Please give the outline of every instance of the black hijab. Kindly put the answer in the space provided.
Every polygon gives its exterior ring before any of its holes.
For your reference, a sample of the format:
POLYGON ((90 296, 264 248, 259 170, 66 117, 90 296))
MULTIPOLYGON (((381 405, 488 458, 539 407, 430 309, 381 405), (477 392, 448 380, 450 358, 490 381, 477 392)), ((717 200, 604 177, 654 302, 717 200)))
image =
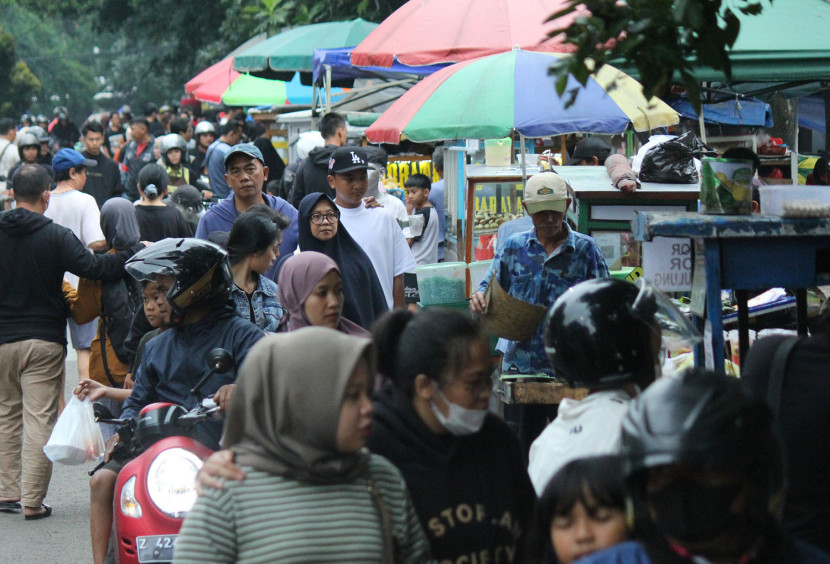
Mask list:
POLYGON ((370 260, 364 251, 350 235, 342 223, 338 223, 336 235, 328 241, 321 241, 312 236, 309 216, 316 205, 322 198, 330 202, 333 209, 337 211, 337 206, 329 196, 319 192, 307 194, 300 202, 298 223, 299 231, 299 246, 301 251, 314 251, 327 255, 336 262, 341 272, 344 296, 343 317, 356 323, 369 331, 374 321, 388 309, 385 297, 376 272, 370 260))

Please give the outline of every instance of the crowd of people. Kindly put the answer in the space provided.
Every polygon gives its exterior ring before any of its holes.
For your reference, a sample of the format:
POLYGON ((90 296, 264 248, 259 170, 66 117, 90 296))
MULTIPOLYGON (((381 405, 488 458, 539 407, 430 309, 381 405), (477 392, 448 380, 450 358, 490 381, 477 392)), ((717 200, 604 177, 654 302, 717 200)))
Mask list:
MULTIPOLYGON (((475 282, 469 314, 440 308, 419 309, 408 302, 408 279, 418 265, 444 261, 444 185, 418 173, 406 180, 403 202, 381 186, 388 155, 380 148, 349 145, 346 119, 334 112, 321 117, 318 131, 300 136, 300 161, 286 164, 274 150, 263 126, 231 111, 221 125, 150 105, 135 117, 127 107, 76 128, 61 107, 50 124, 0 122, 0 167, 7 210, 0 213, 0 506, 0 512, 38 521, 53 514, 46 500, 52 465, 42 453, 63 401, 67 323, 80 368, 76 395, 104 404, 114 416, 134 420, 152 402, 169 402, 191 410, 202 400, 191 392, 208 371, 204 358, 217 347, 231 353, 231 370, 213 374, 200 389, 225 415, 197 426, 197 440, 213 451, 197 477, 198 499, 183 522, 174 553, 174 562, 217 562, 662 563, 830 563, 829 486, 811 444, 826 454, 823 409, 798 410, 825 393, 814 368, 827 360, 827 320, 809 340, 759 343, 750 353, 744 382, 702 370, 662 377, 662 353, 670 346, 694 343, 700 335, 664 295, 644 280, 636 284, 613 279, 597 242, 567 225, 568 183, 554 171, 532 175, 523 190, 524 217, 501 226, 495 259, 485 278, 475 282), (525 341, 499 340, 497 368, 477 314, 484 314, 493 283, 517 299, 544 307, 548 316, 525 341), (495 374, 545 374, 588 393, 584 400, 565 399, 556 407, 505 405, 503 414, 490 407, 495 374)), ((101 564, 112 554, 114 487, 124 462, 111 457, 122 437, 106 428, 107 462, 90 480, 90 531, 93 560, 101 564)), ((636 192, 636 179, 602 141, 577 143, 570 165, 608 165, 617 188, 636 192)), ((431 157, 438 176, 444 177, 441 148, 431 157)))

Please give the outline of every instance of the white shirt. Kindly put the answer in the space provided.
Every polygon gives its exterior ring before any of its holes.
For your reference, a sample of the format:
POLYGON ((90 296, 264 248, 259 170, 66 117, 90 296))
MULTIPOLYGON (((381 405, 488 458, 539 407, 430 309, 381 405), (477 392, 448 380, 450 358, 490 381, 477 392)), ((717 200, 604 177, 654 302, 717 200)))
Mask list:
POLYGON ((545 487, 557 471, 570 461, 586 457, 615 454, 619 453, 621 442, 621 422, 628 409, 631 399, 627 393, 621 390, 607 390, 593 393, 582 400, 563 399, 559 406, 558 415, 532 444, 529 453, 528 474, 539 497, 543 492, 545 487))
MULTIPOLYGON (((0 153, 2 153, 2 158, 0 158, 0 176, 7 177, 10 170, 16 163, 20 161, 20 158, 17 146, 10 142, 5 138, 0 138, 0 153)), ((0 190, 6 190, 6 181, 2 181, 0 184, 0 190)))
POLYGON ((413 242, 411 249, 417 265, 433 264, 438 262, 439 223, 437 211, 434 207, 430 209, 429 219, 419 240, 413 242))
POLYGON ((398 223, 392 213, 382 208, 367 209, 362 202, 360 207, 352 208, 338 207, 341 214, 340 220, 353 239, 360 245, 371 261, 379 278, 389 308, 394 309, 393 281, 395 276, 408 272, 413 272, 416 266, 415 260, 398 223))
MULTIPOLYGON (((58 224, 71 230, 85 247, 96 241, 106 240, 100 225, 100 211, 93 196, 73 189, 62 193, 51 193, 49 204, 44 215, 58 224)), ((68 273, 64 276, 76 289, 78 284, 78 276, 68 273)))

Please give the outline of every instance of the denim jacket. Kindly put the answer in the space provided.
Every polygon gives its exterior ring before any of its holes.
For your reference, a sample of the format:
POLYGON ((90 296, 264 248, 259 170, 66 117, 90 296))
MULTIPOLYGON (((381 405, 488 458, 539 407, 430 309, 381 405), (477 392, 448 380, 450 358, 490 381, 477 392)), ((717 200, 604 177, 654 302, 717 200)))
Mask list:
POLYGON ((243 290, 234 284, 231 291, 237 314, 247 320, 251 320, 251 313, 250 306, 253 305, 254 322, 259 328, 268 333, 276 332, 285 311, 278 300, 277 285, 271 280, 260 275, 258 285, 251 298, 250 304, 246 294, 243 290))
MULTIPOLYGON (((588 279, 609 277, 609 271, 598 245, 593 238, 569 229, 568 239, 549 256, 537 238, 535 228, 511 236, 497 253, 487 274, 479 286, 479 291, 484 292, 492 275, 496 272, 500 284, 508 294, 522 301, 549 308, 559 296, 569 288, 588 279)), ((535 334, 529 341, 518 342, 499 339, 500 349, 503 353, 503 372, 527 374, 543 373, 553 375, 544 350, 544 323, 540 323, 535 334)))

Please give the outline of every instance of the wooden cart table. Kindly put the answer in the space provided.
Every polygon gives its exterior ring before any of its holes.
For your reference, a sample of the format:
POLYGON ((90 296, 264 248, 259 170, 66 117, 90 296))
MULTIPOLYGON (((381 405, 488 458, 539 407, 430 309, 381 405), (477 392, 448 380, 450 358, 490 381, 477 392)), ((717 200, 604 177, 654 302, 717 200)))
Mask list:
POLYGON ((513 377, 509 376, 501 378, 496 387, 495 395, 505 404, 526 404, 549 405, 558 404, 565 398, 580 400, 588 395, 589 390, 584 388, 571 388, 560 382, 555 381, 551 378, 537 377, 513 377))

